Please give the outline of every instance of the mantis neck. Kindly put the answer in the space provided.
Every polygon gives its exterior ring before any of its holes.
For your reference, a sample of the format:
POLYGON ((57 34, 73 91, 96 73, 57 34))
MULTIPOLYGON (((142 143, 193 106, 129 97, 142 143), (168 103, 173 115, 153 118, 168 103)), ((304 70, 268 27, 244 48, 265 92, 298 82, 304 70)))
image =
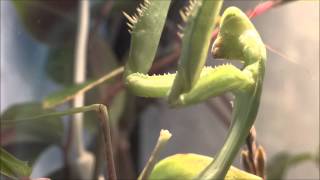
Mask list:
POLYGON ((247 106, 247 101, 250 97, 248 93, 243 95, 238 95, 235 101, 235 108, 233 121, 225 142, 225 143, 216 158, 216 160, 212 162, 213 164, 211 169, 215 169, 215 176, 212 177, 212 179, 220 179, 224 177, 236 156, 241 146, 244 142, 251 127, 254 121, 254 117, 248 117, 250 109, 247 106))
POLYGON ((264 70, 263 66, 260 66, 261 68, 258 76, 256 76, 256 84, 245 92, 237 93, 235 94, 235 98, 232 123, 227 136, 225 143, 218 154, 215 159, 200 175, 203 179, 223 179, 236 156, 239 150, 243 144, 255 120, 258 111, 261 93, 262 89, 262 85, 264 70))

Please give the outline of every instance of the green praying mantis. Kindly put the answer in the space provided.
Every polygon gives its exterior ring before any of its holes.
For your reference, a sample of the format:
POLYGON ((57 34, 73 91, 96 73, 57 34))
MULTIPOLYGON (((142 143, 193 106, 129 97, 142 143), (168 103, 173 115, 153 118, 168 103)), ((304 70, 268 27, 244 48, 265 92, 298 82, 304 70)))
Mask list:
MULTIPOLYGON (((190 179, 224 179, 236 155, 248 134, 250 129, 254 122, 258 111, 265 69, 266 49, 257 31, 246 15, 239 8, 231 7, 225 10, 221 18, 219 33, 211 48, 211 52, 214 58, 240 61, 244 66, 240 69, 230 64, 221 65, 216 67, 206 67, 205 63, 211 42, 211 34, 214 27, 223 2, 222 0, 190 0, 189 5, 180 13, 185 25, 179 33, 182 40, 182 49, 177 72, 173 74, 151 75, 147 74, 150 69, 155 56, 171 1, 145 0, 137 9, 137 14, 133 16, 125 15, 129 21, 131 40, 129 59, 125 66, 125 70, 123 79, 128 89, 137 96, 155 98, 166 98, 171 107, 175 107, 191 105, 230 91, 234 95, 233 118, 225 143, 214 159, 206 159, 206 165, 198 169, 196 173, 179 173, 172 176, 190 179)), ((58 113, 49 114, 39 117, 58 116, 90 111, 96 111, 102 114, 102 124, 104 131, 106 143, 111 146, 110 135, 107 119, 107 110, 105 106, 97 104, 73 109, 58 113)), ((112 179, 116 179, 113 166, 108 164, 108 171, 112 179)), ((156 164, 154 171, 150 173, 150 179, 156 179, 159 168, 156 164)), ((108 151, 106 161, 112 162, 112 152, 108 151)), ((195 171, 189 168, 183 171, 195 171)))
POLYGON ((138 10, 138 15, 131 17, 125 14, 129 21, 129 25, 132 38, 129 60, 126 66, 124 78, 128 88, 137 96, 158 98, 162 97, 166 98, 171 106, 184 106, 200 102, 212 97, 220 95, 226 92, 232 92, 235 97, 233 111, 233 117, 232 124, 225 142, 221 150, 214 160, 198 175, 198 179, 220 179, 224 178, 232 162, 248 134, 250 129, 253 124, 257 114, 260 100, 265 69, 266 53, 266 49, 257 31, 246 15, 242 11, 237 8, 233 7, 228 8, 222 15, 219 34, 212 47, 212 51, 213 57, 222 59, 235 60, 240 60, 244 66, 240 69, 230 64, 223 65, 213 68, 204 66, 211 39, 211 32, 213 29, 223 1, 198 0, 200 1, 190 1, 190 5, 184 9, 180 14, 186 25, 183 29, 182 40, 182 54, 180 58, 177 72, 175 74, 155 75, 151 76, 146 74, 151 66, 156 50, 160 37, 167 11, 170 5, 170 1, 145 1, 138 10), (152 49, 146 53, 144 49, 152 49))

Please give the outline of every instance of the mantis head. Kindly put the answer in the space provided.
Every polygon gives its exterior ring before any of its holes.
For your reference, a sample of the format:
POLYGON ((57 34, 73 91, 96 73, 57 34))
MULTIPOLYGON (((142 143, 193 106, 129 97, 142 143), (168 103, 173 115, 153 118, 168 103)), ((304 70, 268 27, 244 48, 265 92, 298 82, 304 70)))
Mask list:
POLYGON ((239 9, 235 7, 231 7, 226 9, 222 16, 219 33, 212 47, 211 52, 214 58, 218 58, 232 60, 239 60, 245 63, 245 64, 249 64, 258 60, 263 56, 265 56, 265 47, 258 33, 253 25, 247 16, 239 9))

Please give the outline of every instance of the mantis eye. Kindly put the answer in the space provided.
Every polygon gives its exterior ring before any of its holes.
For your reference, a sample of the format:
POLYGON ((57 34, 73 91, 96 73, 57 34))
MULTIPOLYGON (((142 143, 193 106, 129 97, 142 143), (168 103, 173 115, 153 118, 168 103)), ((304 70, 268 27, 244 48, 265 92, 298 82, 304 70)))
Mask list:
POLYGON ((220 26, 220 33, 225 35, 229 35, 238 37, 244 33, 246 31, 250 29, 254 29, 254 27, 253 25, 247 16, 247 15, 242 12, 239 8, 235 7, 228 7, 224 13, 223 13, 220 26))

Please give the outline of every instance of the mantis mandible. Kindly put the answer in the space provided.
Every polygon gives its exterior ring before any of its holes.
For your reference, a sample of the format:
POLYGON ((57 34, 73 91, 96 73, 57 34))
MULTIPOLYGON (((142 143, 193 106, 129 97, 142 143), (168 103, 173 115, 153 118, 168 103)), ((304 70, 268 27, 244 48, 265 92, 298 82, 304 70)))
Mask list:
POLYGON ((137 96, 157 98, 161 97, 166 98, 171 106, 184 106, 201 102, 209 98, 220 95, 226 92, 232 92, 235 98, 233 109, 233 120, 224 145, 214 160, 199 174, 198 178, 203 179, 220 179, 224 178, 236 155, 248 134, 250 129, 254 122, 257 115, 262 89, 263 80, 265 69, 266 53, 266 49, 257 31, 246 15, 239 9, 235 7, 231 7, 224 11, 221 20, 220 27, 220 31, 212 47, 212 54, 214 58, 233 60, 239 60, 244 66, 240 69, 230 64, 221 65, 213 68, 204 66, 210 43, 210 34, 213 29, 216 17, 220 10, 223 1, 213 1, 205 0, 191 1, 188 7, 181 11, 181 16, 186 24, 182 37, 182 54, 179 61, 178 70, 176 74, 155 75, 151 76, 146 74, 150 68, 157 49, 149 47, 157 47, 164 24, 165 17, 171 1, 146 1, 138 10, 138 15, 132 16, 125 14, 129 21, 129 25, 131 34, 131 44, 129 58, 126 66, 124 79, 129 90, 137 96), (153 50, 147 52, 146 49, 153 50))

